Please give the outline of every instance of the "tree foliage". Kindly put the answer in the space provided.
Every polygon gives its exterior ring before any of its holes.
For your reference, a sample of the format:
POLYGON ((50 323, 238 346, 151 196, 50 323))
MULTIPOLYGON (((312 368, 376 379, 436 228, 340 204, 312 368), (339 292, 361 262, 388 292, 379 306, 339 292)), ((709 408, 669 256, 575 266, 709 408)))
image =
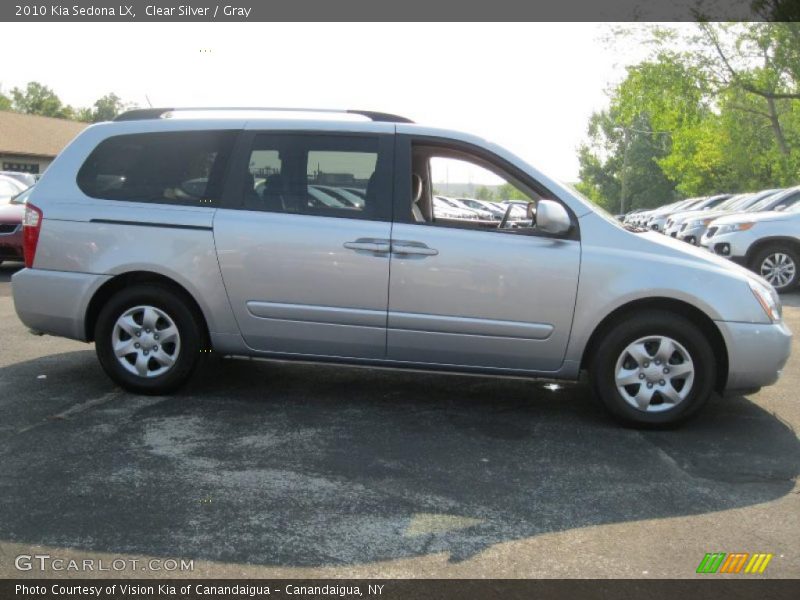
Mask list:
POLYGON ((696 31, 684 37, 663 28, 651 29, 650 41, 656 49, 648 60, 627 69, 626 78, 610 91, 610 109, 590 117, 588 141, 579 151, 581 181, 578 188, 606 208, 617 210, 623 201, 626 209, 659 205, 679 196, 697 196, 727 191, 737 192, 796 184, 800 178, 800 29, 797 23, 698 23, 696 31))
POLYGON ((23 88, 13 88, 10 93, 10 97, 0 93, 0 110, 9 110, 22 113, 58 118, 70 119, 93 123, 110 120, 129 107, 120 97, 113 93, 106 94, 95 102, 92 107, 84 108, 76 108, 64 103, 52 89, 38 82, 30 82, 23 88))

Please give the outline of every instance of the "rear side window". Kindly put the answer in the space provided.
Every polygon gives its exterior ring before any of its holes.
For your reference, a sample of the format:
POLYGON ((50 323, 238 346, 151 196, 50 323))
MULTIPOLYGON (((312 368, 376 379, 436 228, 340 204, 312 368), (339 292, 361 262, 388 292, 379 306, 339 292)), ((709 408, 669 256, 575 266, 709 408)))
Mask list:
POLYGON ((374 136, 281 134, 265 134, 255 135, 249 154, 247 170, 244 174, 242 207, 250 210, 348 218, 386 220, 390 219, 391 177, 391 139, 374 136))
POLYGON ((108 138, 98 145, 79 170, 77 182, 81 190, 89 196, 102 199, 186 205, 214 205, 220 198, 226 168, 236 133, 232 131, 181 131, 122 135, 108 138))

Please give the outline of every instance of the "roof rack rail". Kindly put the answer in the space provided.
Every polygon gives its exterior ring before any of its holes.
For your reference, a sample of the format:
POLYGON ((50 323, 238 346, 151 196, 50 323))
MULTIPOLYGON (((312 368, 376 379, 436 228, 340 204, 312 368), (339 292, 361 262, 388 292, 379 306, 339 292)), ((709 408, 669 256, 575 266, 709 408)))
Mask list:
POLYGON ((156 119, 164 117, 168 113, 182 111, 254 111, 277 112, 309 112, 343 114, 353 114, 363 116, 375 122, 413 123, 413 121, 405 117, 387 113, 373 111, 344 109, 346 110, 328 109, 275 107, 193 107, 171 108, 166 107, 162 108, 149 108, 128 110, 115 117, 114 121, 126 121, 156 119))

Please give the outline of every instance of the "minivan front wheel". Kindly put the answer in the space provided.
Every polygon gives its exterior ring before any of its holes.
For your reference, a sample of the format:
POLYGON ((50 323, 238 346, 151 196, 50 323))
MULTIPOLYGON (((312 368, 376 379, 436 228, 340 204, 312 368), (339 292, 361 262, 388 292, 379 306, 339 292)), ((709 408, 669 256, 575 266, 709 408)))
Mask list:
POLYGON ((96 351, 102 367, 115 382, 129 391, 146 394, 164 394, 174 391, 187 380, 198 363, 202 346, 202 331, 197 317, 182 296, 167 287, 153 284, 143 284, 124 289, 112 297, 100 311, 95 330, 96 351))
POLYGON ((630 425, 666 425, 681 422, 696 412, 711 396, 716 375, 716 364, 712 348, 704 335, 694 323, 674 313, 652 310, 631 317, 615 325, 599 344, 591 366, 591 376, 595 391, 613 415, 630 425))

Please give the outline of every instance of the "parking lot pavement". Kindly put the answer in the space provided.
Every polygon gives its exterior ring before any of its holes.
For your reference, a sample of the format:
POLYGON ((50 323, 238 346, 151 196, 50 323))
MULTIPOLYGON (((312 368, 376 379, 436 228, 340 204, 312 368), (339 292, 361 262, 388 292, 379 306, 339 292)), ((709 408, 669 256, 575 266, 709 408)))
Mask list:
MULTIPOLYGON (((69 559, 173 557, 194 560, 194 571, 168 575, 288 577, 317 576, 446 577, 691 577, 706 552, 769 552, 775 555, 764 576, 800 577, 800 463, 798 346, 779 384, 748 397, 715 398, 699 418, 679 430, 642 432, 620 428, 606 416, 583 384, 552 389, 530 381, 213 359, 184 391, 171 397, 140 397, 121 392, 102 374, 91 345, 28 334, 14 314, 8 280, 11 268, 0 266, 0 568, 0 577, 42 576, 38 570, 19 572, 13 567, 16 555, 42 553, 69 559)), ((786 319, 800 332, 800 295, 784 297, 786 319)), ((99 575, 165 576, 165 572, 126 570, 99 575)), ((49 572, 44 575, 93 576, 99 573, 49 572)))

